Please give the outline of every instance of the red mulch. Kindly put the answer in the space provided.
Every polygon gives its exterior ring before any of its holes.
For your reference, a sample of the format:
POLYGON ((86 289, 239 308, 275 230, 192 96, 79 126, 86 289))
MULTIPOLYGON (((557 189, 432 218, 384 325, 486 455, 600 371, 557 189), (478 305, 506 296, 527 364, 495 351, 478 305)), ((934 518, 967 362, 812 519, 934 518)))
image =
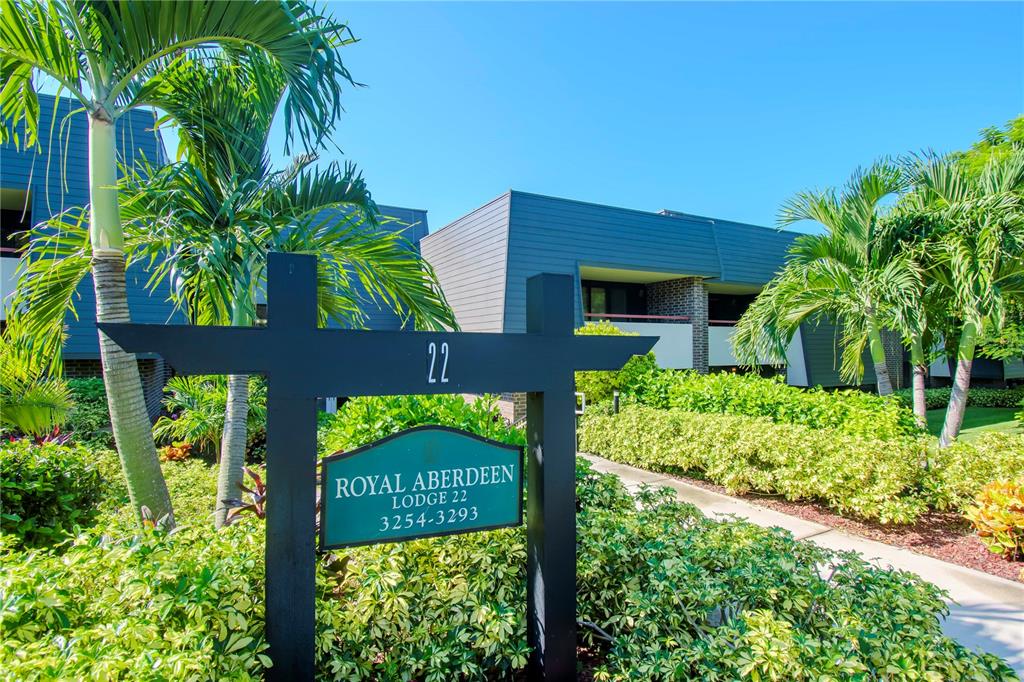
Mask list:
MULTIPOLYGON (((975 534, 969 523, 958 514, 947 512, 929 512, 913 524, 905 526, 889 526, 874 522, 854 520, 839 516, 820 503, 788 501, 778 496, 752 493, 743 495, 730 495, 744 501, 891 545, 902 547, 921 554, 1018 582, 1023 582, 1024 562, 1008 561, 988 551, 975 534)), ((677 475, 681 480, 706 489, 729 495, 724 487, 709 482, 677 475)))

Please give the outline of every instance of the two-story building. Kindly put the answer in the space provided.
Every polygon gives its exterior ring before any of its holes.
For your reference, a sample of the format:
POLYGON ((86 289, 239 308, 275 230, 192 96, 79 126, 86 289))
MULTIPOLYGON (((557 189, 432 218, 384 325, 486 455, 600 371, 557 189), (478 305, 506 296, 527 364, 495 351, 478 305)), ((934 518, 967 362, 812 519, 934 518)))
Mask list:
MULTIPOLYGON (((542 272, 569 274, 574 280, 577 327, 590 320, 609 320, 622 329, 662 337, 653 350, 660 366, 704 372, 739 369, 730 340, 738 320, 759 292, 783 266, 787 251, 798 233, 665 210, 651 212, 552 197, 511 190, 422 239, 421 252, 434 268, 463 331, 525 332, 526 278, 542 272)), ((838 336, 835 324, 803 324, 788 350, 786 367, 763 366, 764 373, 783 372, 792 386, 843 386, 838 369, 838 336)), ((909 385, 909 372, 898 336, 888 334, 890 369, 898 385, 909 385)), ((1024 370, 990 361, 978 361, 975 376, 1000 381, 1024 370)), ((864 385, 876 382, 871 362, 865 363, 864 385)), ((522 412, 523 396, 504 396, 516 405, 515 415, 522 412)), ((940 362, 933 368, 935 376, 949 375, 940 362)))

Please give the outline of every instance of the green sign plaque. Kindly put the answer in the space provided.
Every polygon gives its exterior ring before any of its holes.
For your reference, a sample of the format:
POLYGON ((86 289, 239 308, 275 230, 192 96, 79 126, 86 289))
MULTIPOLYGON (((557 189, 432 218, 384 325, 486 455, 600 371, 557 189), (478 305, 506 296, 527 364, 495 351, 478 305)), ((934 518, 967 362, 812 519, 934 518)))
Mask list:
POLYGON ((320 549, 327 549, 445 535, 520 525, 522 521, 522 449, 462 431, 440 426, 423 426, 407 430, 358 449, 325 457, 322 464, 320 549))

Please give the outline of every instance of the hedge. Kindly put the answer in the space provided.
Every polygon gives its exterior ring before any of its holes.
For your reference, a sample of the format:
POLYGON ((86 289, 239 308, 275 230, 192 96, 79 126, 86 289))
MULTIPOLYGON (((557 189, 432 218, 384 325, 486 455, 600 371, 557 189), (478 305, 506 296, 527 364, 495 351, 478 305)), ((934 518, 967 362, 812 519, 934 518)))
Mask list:
POLYGON ((887 522, 908 523, 926 509, 916 491, 920 485, 928 445, 925 439, 878 440, 800 425, 775 423, 765 418, 715 414, 700 414, 678 409, 663 410, 634 405, 615 415, 589 414, 579 428, 580 451, 651 470, 696 475, 722 485, 734 493, 756 491, 779 494, 791 500, 820 500, 841 513, 887 522))
MULTIPOLYGON (((614 477, 596 475, 583 464, 578 469, 578 613, 581 620, 580 642, 596 660, 595 680, 878 679, 937 679, 1010 680, 1013 674, 997 657, 968 651, 942 633, 939 618, 947 612, 940 590, 910 574, 876 569, 857 558, 793 540, 788 534, 739 522, 712 522, 668 494, 641 493, 638 504, 614 477)), ((54 679, 259 680, 268 665, 263 612, 264 522, 248 517, 218 533, 209 523, 183 523, 175 533, 137 532, 110 520, 59 551, 0 551, 5 570, 0 575, 0 677, 9 680, 54 679)), ((527 659, 525 612, 525 530, 521 528, 357 548, 323 556, 317 566, 317 658, 320 678, 337 680, 493 680, 520 676, 527 659)), ((211 500, 215 469, 207 467, 209 485, 193 485, 193 495, 211 500)), ((187 469, 173 462, 164 467, 170 480, 187 469)))
POLYGON ((896 400, 857 390, 826 391, 820 387, 809 389, 787 385, 783 377, 766 378, 753 374, 740 374, 725 372, 702 374, 691 371, 662 370, 652 366, 645 372, 635 372, 625 384, 624 391, 628 399, 639 404, 659 408, 680 408, 693 412, 733 414, 754 417, 766 417, 776 422, 839 430, 843 433, 870 438, 888 439, 921 434, 911 410, 896 400))
POLYGON ((1000 480, 1009 480, 1024 477, 1024 434, 992 432, 983 434, 970 441, 959 440, 948 447, 934 452, 931 458, 931 466, 924 479, 925 492, 931 505, 940 510, 963 510, 973 502, 976 495, 989 483, 1000 480))
MULTIPOLYGON (((1013 408, 1024 403, 1024 387, 1006 388, 971 387, 968 393, 968 407, 998 407, 1013 408)), ((925 390, 926 409, 943 409, 948 406, 951 390, 948 386, 944 388, 931 388, 925 390)), ((902 404, 908 407, 912 407, 912 394, 910 389, 900 389, 894 393, 902 404)))

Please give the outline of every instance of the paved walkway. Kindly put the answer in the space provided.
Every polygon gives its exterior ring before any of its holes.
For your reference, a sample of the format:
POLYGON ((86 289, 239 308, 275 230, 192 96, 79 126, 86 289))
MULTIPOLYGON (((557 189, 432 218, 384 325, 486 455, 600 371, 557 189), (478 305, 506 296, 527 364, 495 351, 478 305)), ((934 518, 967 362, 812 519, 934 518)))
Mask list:
POLYGON ((950 614, 943 623, 945 632, 970 648, 979 648, 1003 657, 1020 675, 1024 676, 1024 585, 988 574, 871 540, 701 488, 662 474, 643 470, 580 453, 592 462, 595 470, 617 474, 629 490, 634 490, 645 484, 670 487, 676 490, 679 499, 693 504, 710 517, 732 515, 762 526, 784 528, 799 540, 808 540, 825 547, 846 551, 853 550, 880 567, 891 567, 915 573, 950 593, 950 614))

